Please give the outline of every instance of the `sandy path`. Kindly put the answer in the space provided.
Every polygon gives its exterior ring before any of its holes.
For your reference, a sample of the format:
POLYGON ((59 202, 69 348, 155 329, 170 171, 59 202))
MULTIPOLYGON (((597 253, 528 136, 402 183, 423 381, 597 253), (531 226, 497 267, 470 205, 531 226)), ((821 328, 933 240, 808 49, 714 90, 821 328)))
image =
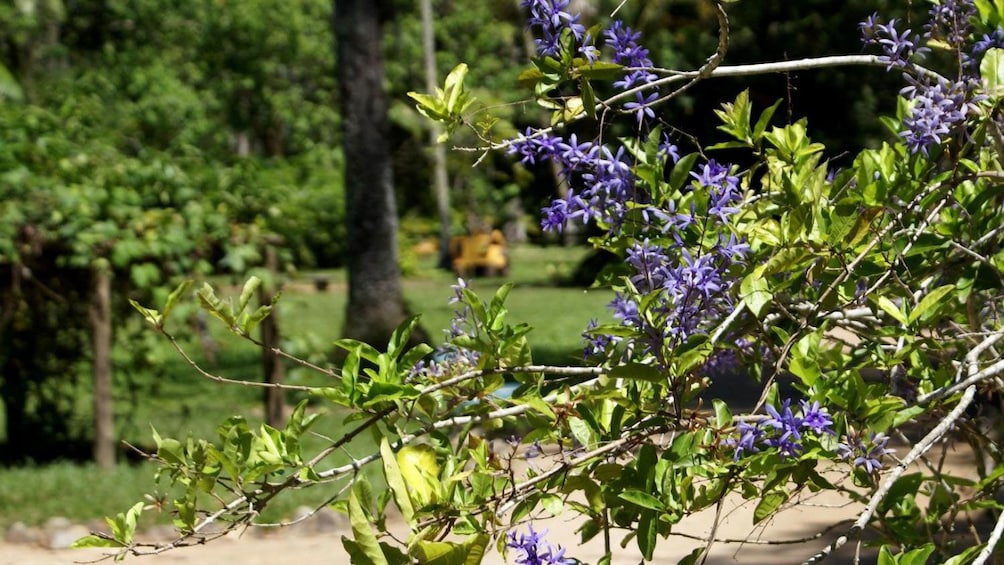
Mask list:
MULTIPOLYGON (((858 504, 848 504, 846 499, 832 491, 812 495, 806 491, 800 504, 783 510, 767 523, 753 527, 752 516, 756 501, 745 501, 733 494, 723 502, 717 538, 728 540, 752 540, 746 543, 715 543, 706 562, 710 565, 743 564, 752 565, 775 564, 781 565, 801 563, 847 530, 849 522, 822 535, 828 526, 857 518, 863 507, 858 504), (764 542, 781 540, 807 540, 800 543, 768 544, 764 542)), ((249 533, 241 538, 231 536, 200 546, 174 550, 157 556, 129 557, 126 562, 159 565, 174 563, 198 565, 238 563, 242 565, 275 565, 288 563, 300 565, 349 565, 349 560, 341 545, 341 535, 351 535, 346 519, 339 530, 323 534, 301 529, 249 533)), ((0 541, 0 565, 59 565, 92 561, 102 556, 102 550, 50 550, 27 545, 10 544, 0 541)), ((581 545, 575 530, 578 523, 562 518, 534 522, 536 530, 548 529, 547 540, 566 548, 568 556, 590 564, 596 563, 603 554, 603 541, 598 538, 581 545)), ((676 563, 703 543, 695 539, 673 534, 668 540, 660 539, 654 563, 676 563)), ((674 532, 704 538, 709 537, 716 513, 711 509, 690 517, 674 528, 674 532)), ((957 445, 958 449, 949 448, 946 459, 947 471, 960 476, 973 476, 974 460, 967 446, 957 445)), ((623 550, 618 547, 625 533, 614 531, 611 538, 615 549, 614 565, 633 565, 643 562, 634 539, 623 550)), ((853 563, 858 546, 850 542, 838 553, 826 560, 828 564, 853 563)), ((874 552, 862 547, 860 564, 875 563, 874 552)), ((507 562, 493 552, 485 561, 485 565, 503 565, 507 562)), ((828 480, 838 481, 840 476, 826 473, 828 480)), ((906 446, 896 446, 900 454, 906 454, 906 446)), ((515 555, 507 561, 515 564, 515 555)))
MULTIPOLYGON (((305 535, 290 532, 263 536, 227 537, 199 547, 179 549, 161 555, 128 558, 126 562, 160 564, 215 564, 270 565, 293 563, 301 565, 326 564, 348 564, 348 558, 341 546, 340 537, 343 532, 327 535, 305 535)), ((802 538, 813 535, 839 519, 854 517, 855 511, 832 494, 813 500, 807 505, 785 511, 763 531, 752 527, 753 504, 737 498, 727 500, 723 507, 724 520, 718 532, 720 538, 773 540, 802 538)), ((826 544, 824 539, 817 539, 810 542, 790 545, 734 544, 719 543, 714 546, 707 561, 708 565, 741 564, 777 564, 800 563, 826 544)), ((0 544, 0 565, 61 565, 95 560, 102 555, 101 550, 48 550, 25 545, 0 544)), ((573 523, 560 519, 535 522, 536 529, 547 528, 548 540, 566 547, 567 554, 587 563, 595 563, 603 553, 602 540, 596 539, 585 545, 580 545, 573 523)), ((701 544, 696 540, 673 536, 668 540, 661 540, 654 563, 675 563, 701 544)), ((704 512, 685 521, 678 531, 700 536, 709 534, 714 512, 704 512)), ((643 561, 633 540, 625 550, 618 549, 613 563, 619 565, 637 564, 643 561)), ((841 554, 827 563, 850 563, 854 548, 850 547, 841 554)), ((499 555, 492 555, 485 561, 485 565, 501 565, 506 563, 499 555)), ((615 545, 623 538, 623 534, 615 532, 612 538, 615 545)), ((830 539, 843 531, 837 529, 830 539)), ((516 560, 511 556, 508 564, 516 560)))

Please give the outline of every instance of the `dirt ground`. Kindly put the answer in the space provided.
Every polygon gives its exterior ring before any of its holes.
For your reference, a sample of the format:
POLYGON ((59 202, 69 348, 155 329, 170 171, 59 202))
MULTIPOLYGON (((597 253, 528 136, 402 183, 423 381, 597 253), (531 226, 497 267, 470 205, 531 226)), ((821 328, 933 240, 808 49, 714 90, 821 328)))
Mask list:
MULTIPOLYGON (((812 538, 837 521, 854 518, 860 507, 847 505, 833 494, 808 500, 799 507, 784 512, 764 527, 752 527, 752 514, 754 503, 736 498, 727 500, 722 509, 723 519, 717 533, 719 539, 752 540, 746 543, 715 543, 706 562, 710 565, 741 564, 785 564, 802 562, 846 530, 846 526, 833 530, 827 535, 799 543, 769 544, 765 542, 812 538)), ((348 563, 348 558, 341 546, 340 537, 345 532, 323 535, 307 535, 287 532, 262 536, 245 536, 220 539, 203 546, 173 550, 157 556, 129 557, 127 562, 161 565, 174 563, 192 565, 231 563, 246 565, 274 565, 282 562, 303 565, 348 563)), ((0 565, 64 565, 76 562, 89 562, 102 557, 102 550, 50 550, 24 545, 13 545, 0 542, 0 565)), ((595 563, 603 554, 602 540, 596 539, 583 546, 574 532, 576 525, 558 518, 535 523, 535 529, 548 529, 548 540, 567 548, 567 555, 588 563, 595 563)), ((702 544, 697 540, 675 535, 666 540, 661 540, 654 563, 674 563, 702 544)), ((704 512, 685 521, 676 532, 701 537, 707 536, 714 521, 714 512, 704 512)), ((613 560, 616 565, 638 564, 643 560, 632 540, 625 549, 618 549, 613 560)), ((838 554, 828 559, 827 563, 852 563, 857 546, 851 542, 838 554)), ((486 565, 499 565, 507 563, 496 553, 485 560, 486 565)), ((873 553, 863 549, 861 563, 875 563, 873 553)), ((616 533, 612 539, 616 545, 624 535, 616 533)), ((510 556, 509 563, 515 563, 515 556, 510 556)))
MULTIPOLYGON (((716 539, 730 541, 714 543, 705 564, 710 565, 782 565, 802 563, 844 533, 863 508, 860 504, 848 504, 847 500, 830 491, 802 500, 800 505, 784 510, 770 520, 757 526, 753 526, 752 517, 757 500, 745 501, 738 496, 728 498, 723 502, 716 539)), ((267 535, 249 535, 220 539, 202 546, 173 550, 157 556, 129 557, 127 563, 200 565, 238 563, 245 565, 272 565, 289 563, 299 565, 348 564, 349 560, 341 545, 341 535, 351 535, 346 523, 338 532, 308 535, 289 530, 267 535)), ((660 539, 653 564, 675 563, 703 544, 699 539, 708 538, 715 522, 715 512, 710 510, 688 518, 675 528, 669 539, 660 539)), ((0 565, 65 565, 76 562, 89 562, 102 557, 102 550, 51 550, 25 545, 11 545, 0 541, 0 565)), ((582 545, 575 531, 578 524, 562 518, 534 522, 535 530, 548 529, 547 540, 566 549, 566 555, 589 564, 595 564, 603 554, 603 541, 598 538, 582 545)), ((826 560, 827 565, 856 563, 871 564, 876 562, 875 551, 851 542, 826 560)), ((972 476, 975 461, 968 447, 949 448, 946 463, 953 474, 972 476)), ((618 546, 625 533, 614 532, 611 539, 616 549, 612 563, 616 565, 633 565, 643 562, 634 539, 623 550, 618 546)), ((506 561, 493 552, 485 561, 485 565, 501 565, 515 562, 515 554, 506 561)), ((729 392, 743 398, 756 398, 734 387, 729 392)), ((897 453, 905 455, 909 447, 897 445, 897 453)))

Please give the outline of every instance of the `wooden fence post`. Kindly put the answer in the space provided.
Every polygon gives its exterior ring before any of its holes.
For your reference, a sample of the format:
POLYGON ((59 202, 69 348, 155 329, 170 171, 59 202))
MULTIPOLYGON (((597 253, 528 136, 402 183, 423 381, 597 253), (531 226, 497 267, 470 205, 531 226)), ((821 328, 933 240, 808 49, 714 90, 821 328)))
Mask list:
POLYGON ((93 387, 94 427, 93 457, 99 468, 104 471, 109 471, 114 467, 116 458, 116 439, 114 425, 113 394, 113 381, 111 361, 112 331, 111 308, 111 270, 105 266, 98 266, 93 272, 92 299, 90 305, 90 318, 92 333, 93 359, 93 387))

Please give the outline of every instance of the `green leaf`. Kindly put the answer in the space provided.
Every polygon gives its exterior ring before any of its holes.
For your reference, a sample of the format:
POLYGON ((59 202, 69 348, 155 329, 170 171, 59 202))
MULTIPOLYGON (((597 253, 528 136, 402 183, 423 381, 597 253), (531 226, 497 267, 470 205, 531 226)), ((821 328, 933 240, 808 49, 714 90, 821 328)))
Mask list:
POLYGON ((757 524, 773 515, 781 505, 787 501, 789 497, 788 493, 783 490, 775 490, 763 494, 762 498, 754 510, 754 524, 757 524))
POLYGON ((781 100, 777 100, 773 105, 764 110, 764 111, 760 116, 753 129, 752 136, 754 142, 759 141, 767 127, 771 119, 781 103, 781 100))
POLYGON ((609 376, 616 379, 639 380, 655 383, 666 383, 667 376, 654 366, 640 363, 630 363, 614 367, 609 371, 609 376))
POLYGON ((193 284, 193 280, 186 280, 177 286, 169 295, 165 303, 162 314, 162 317, 165 321, 177 303, 180 298, 188 292, 193 284))
POLYGON ((397 462, 396 456, 391 448, 388 440, 385 436, 381 441, 380 450, 387 484, 394 496, 395 501, 404 518, 409 524, 413 524, 414 510, 403 476, 397 462))
POLYGON ((912 473, 900 476, 890 489, 888 494, 878 506, 877 510, 879 517, 901 503, 903 499, 916 495, 923 481, 923 475, 920 473, 912 473))
POLYGON ((74 541, 70 546, 71 549, 90 548, 115 548, 122 547, 125 545, 115 540, 95 535, 88 535, 74 541))
POLYGON ((490 536, 483 534, 473 535, 464 542, 468 552, 464 565, 479 565, 482 563, 484 556, 487 551, 490 540, 490 536))
POLYGON ((558 495, 552 494, 544 494, 540 499, 540 503, 543 508, 554 517, 560 516, 564 508, 564 504, 562 500, 558 495))
POLYGON ((354 549, 344 542, 347 540, 343 537, 343 546, 353 555, 352 563, 366 565, 388 565, 368 518, 361 505, 356 492, 357 488, 351 488, 349 498, 349 516, 354 539, 354 549))
POLYGON ((878 296, 876 300, 876 305, 892 317, 903 325, 908 325, 908 318, 890 299, 885 296, 878 296))
POLYGON ((669 176, 668 181, 671 190, 676 191, 680 190, 685 184, 689 178, 695 162, 700 155, 696 153, 691 153, 681 157, 674 167, 669 176))
POLYGON ((658 515, 653 511, 643 511, 638 522, 637 537, 638 546, 647 561, 652 561, 657 540, 656 538, 658 531, 658 515))
POLYGON ((439 480, 440 468, 434 450, 431 446, 422 444, 402 447, 397 454, 397 462, 405 483, 408 487, 413 503, 420 507, 436 503, 439 498, 439 480))
POLYGON ((444 121, 448 120, 449 116, 444 104, 440 99, 426 94, 411 91, 406 94, 411 98, 417 102, 417 110, 423 115, 430 119, 437 121, 444 121))
POLYGON ((575 70, 579 75, 587 79, 605 81, 613 80, 621 77, 624 73, 624 66, 614 63, 601 61, 597 61, 587 65, 579 66, 575 70))
POLYGON ((985 54, 980 64, 980 77, 987 92, 991 96, 999 96, 1004 94, 1004 49, 996 48, 989 48, 985 54))
POLYGON ((238 307, 235 314, 239 315, 245 311, 248 305, 258 289, 261 287, 262 281, 258 276, 251 276, 245 283, 239 298, 238 307))
POLYGON ((665 505, 661 500, 650 494, 639 490, 627 490, 618 494, 619 498, 643 508, 658 511, 666 511, 665 505))
POLYGON ((596 119, 596 101, 595 94, 590 82, 584 78, 581 82, 581 95, 582 107, 586 114, 591 119, 596 119))
POLYGON ((110 518, 105 519, 106 523, 110 526, 114 540, 120 543, 120 545, 128 545, 132 543, 135 533, 138 517, 142 512, 145 505, 143 502, 139 502, 124 513, 117 514, 114 519, 110 518))
POLYGON ((522 400, 536 411, 551 421, 556 418, 556 415, 549 404, 539 396, 535 394, 522 399, 522 400))
POLYGON ((408 318, 397 327, 393 332, 388 344, 387 352, 391 357, 396 358, 403 352, 414 329, 418 325, 421 315, 415 315, 408 318))
POLYGON ((576 417, 569 417, 568 422, 569 428, 574 438, 586 449, 590 449, 595 446, 596 438, 592 427, 586 420, 576 417))
POLYGON ((963 565, 969 563, 982 551, 986 544, 973 546, 967 549, 961 553, 946 560, 942 565, 963 565))
POLYGON ((517 77, 517 81, 520 86, 524 88, 533 88, 544 79, 544 74, 538 67, 532 67, 521 72, 517 77))
POLYGON ((907 319, 907 324, 912 324, 921 318, 933 308, 934 310, 931 314, 935 314, 945 298, 955 290, 955 284, 949 284, 937 288, 926 295, 919 301, 917 305, 910 313, 907 319))
POLYGON ((752 313, 760 319, 766 314, 767 306, 771 303, 773 297, 766 278, 757 272, 753 272, 743 278, 740 284, 740 296, 743 302, 750 311, 752 313))
POLYGON ((896 565, 896 560, 894 556, 888 546, 883 545, 880 549, 877 561, 877 565, 896 565))
POLYGON ((196 293, 202 307, 212 315, 225 323, 230 328, 235 327, 236 320, 233 311, 232 304, 226 303, 217 297, 214 290, 208 283, 204 283, 203 287, 196 293))
POLYGON ((700 556, 704 554, 705 549, 703 546, 696 548, 689 554, 680 560, 676 565, 695 565, 700 557, 700 556))
POLYGON ((716 425, 720 428, 724 428, 730 425, 732 421, 732 414, 728 407, 727 403, 719 399, 714 399, 712 400, 716 421, 716 425))
POLYGON ((416 559, 420 563, 434 565, 463 565, 467 562, 468 548, 461 544, 448 542, 443 542, 420 540, 410 548, 409 554, 416 559))
POLYGON ((820 376, 821 372, 818 360, 818 350, 820 346, 821 336, 821 332, 813 332, 802 337, 796 344, 792 351, 792 358, 788 369, 796 376, 808 387, 813 386, 820 376))
POLYGON ((169 464, 176 465, 183 465, 187 462, 184 453, 184 448, 179 440, 171 438, 160 438, 154 431, 154 437, 157 447, 157 456, 169 464))
POLYGON ((734 101, 730 103, 722 103, 722 110, 714 110, 714 112, 724 123, 716 128, 728 134, 748 146, 752 139, 750 130, 751 108, 748 89, 739 93, 734 101))
POLYGON ((468 70, 468 65, 464 63, 460 63, 450 72, 446 78, 444 92, 448 98, 446 101, 446 109, 451 114, 457 114, 464 109, 457 104, 463 102, 464 87, 463 82, 468 70))
POLYGON ((253 312, 251 314, 243 316, 240 326, 241 330, 248 334, 254 331, 263 320, 270 315, 274 307, 273 305, 262 305, 253 312))
POLYGON ((136 301, 132 299, 129 299, 129 304, 133 306, 133 308, 140 312, 147 321, 158 329, 162 327, 163 317, 157 310, 144 307, 136 301))
POLYGON ((903 554, 899 559, 899 565, 924 565, 928 562, 928 558, 932 555, 935 550, 935 546, 931 543, 928 543, 921 547, 913 549, 903 554))

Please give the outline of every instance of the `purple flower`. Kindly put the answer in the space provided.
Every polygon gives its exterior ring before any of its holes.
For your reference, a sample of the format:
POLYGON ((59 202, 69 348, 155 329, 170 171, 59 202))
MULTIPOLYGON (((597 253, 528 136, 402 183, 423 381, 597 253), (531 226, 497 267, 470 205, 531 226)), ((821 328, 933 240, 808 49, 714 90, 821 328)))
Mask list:
POLYGON ((636 102, 629 102, 624 104, 624 109, 630 112, 634 112, 640 126, 646 118, 655 119, 655 114, 650 105, 658 99, 659 93, 655 92, 648 96, 643 96, 642 92, 636 92, 636 102))
POLYGON ((608 306, 613 312, 613 317, 624 322, 627 325, 636 326, 640 325, 641 320, 638 314, 638 307, 637 303, 633 301, 620 292, 617 292, 612 302, 608 306))
POLYGON ((567 201, 560 199, 555 199, 549 207, 542 209, 543 215, 541 226, 544 231, 554 231, 561 233, 569 218, 567 201))
POLYGON ((583 44, 579 49, 579 52, 590 64, 598 61, 600 56, 600 52, 593 43, 592 38, 589 34, 586 34, 583 44))
POLYGON ((757 445, 765 434, 764 430, 757 424, 749 424, 745 422, 740 422, 738 426, 739 436, 739 440, 731 439, 726 441, 726 445, 733 445, 736 449, 732 460, 737 461, 743 456, 744 452, 755 453, 760 451, 757 445))
POLYGON ((793 435, 795 440, 800 439, 799 429, 802 423, 802 418, 795 416, 790 407, 790 399, 785 399, 782 403, 780 412, 777 408, 768 404, 765 408, 770 417, 764 423, 764 425, 775 429, 785 433, 789 433, 793 435))
POLYGON ((917 82, 908 89, 913 101, 910 113, 903 121, 906 130, 901 134, 911 153, 928 155, 930 147, 940 144, 951 135, 955 126, 964 122, 971 106, 967 99, 967 93, 962 85, 940 81, 933 85, 917 82))
POLYGON ((530 524, 528 528, 529 532, 524 534, 518 534, 514 531, 510 531, 507 535, 506 547, 523 553, 516 558, 516 563, 524 565, 564 565, 574 563, 574 561, 564 557, 565 550, 560 547, 556 549, 543 539, 548 531, 536 532, 530 524))
POLYGON ((530 13, 528 24, 531 29, 536 28, 540 31, 541 37, 534 40, 539 54, 543 56, 557 56, 560 50, 560 39, 563 31, 568 30, 577 41, 582 41, 586 35, 586 27, 579 23, 580 14, 571 14, 567 10, 571 0, 523 0, 520 5, 529 8, 530 13))
POLYGON ((865 44, 877 44, 884 52, 880 59, 888 63, 888 70, 894 67, 903 68, 909 66, 909 59, 915 55, 920 56, 928 52, 929 48, 917 46, 922 37, 918 34, 912 34, 910 29, 902 31, 897 29, 898 19, 891 19, 887 25, 877 22, 877 14, 873 14, 859 25, 865 44))
POLYGON ((632 68, 650 68, 654 65, 648 57, 649 51, 638 44, 641 37, 640 32, 635 32, 618 19, 603 34, 608 44, 614 51, 613 62, 632 68))
POLYGON ((730 234, 728 240, 724 240, 724 234, 719 234, 719 241, 715 249, 720 255, 732 263, 742 263, 747 255, 750 251, 750 247, 746 242, 745 238, 738 240, 734 234, 730 234))
POLYGON ((580 163, 591 160, 598 148, 592 142, 586 141, 579 143, 577 139, 577 135, 573 133, 566 141, 559 141, 556 145, 556 151, 560 156, 562 160, 568 167, 573 168, 580 163))
POLYGON ((612 350, 621 339, 620 337, 601 334, 594 334, 590 332, 599 326, 597 319, 591 319, 581 337, 587 342, 583 352, 583 359, 586 360, 592 357, 603 356, 612 350))
POLYGON ((943 39, 955 49, 960 49, 967 40, 970 30, 970 21, 977 11, 975 6, 971 0, 943 0, 932 6, 929 13, 929 24, 925 27, 927 35, 943 39))
POLYGON ((833 422, 830 416, 825 410, 821 409, 818 400, 810 404, 804 400, 800 400, 802 416, 800 425, 804 429, 810 430, 817 434, 833 434, 832 426, 833 422))
POLYGON ((658 148, 660 154, 671 158, 674 164, 678 162, 680 158, 679 152, 677 146, 672 143, 667 135, 664 134, 658 148))
POLYGON ((801 410, 798 416, 792 412, 790 399, 785 399, 779 409, 769 404, 765 408, 769 417, 755 426, 743 423, 739 424, 739 440, 729 439, 726 444, 736 446, 734 460, 738 460, 744 452, 752 453, 760 451, 758 444, 776 449, 783 458, 796 457, 803 449, 803 432, 810 432, 816 435, 827 433, 832 434, 832 420, 827 412, 817 402, 810 404, 804 400, 800 402, 801 410))
POLYGON ((987 51, 992 48, 1004 48, 1004 28, 999 27, 990 34, 984 34, 981 39, 975 42, 966 56, 970 64, 974 67, 978 67, 979 62, 987 51))
POLYGON ((661 249, 646 240, 640 243, 636 243, 627 249, 626 262, 634 268, 636 274, 629 279, 638 291, 645 293, 662 286, 666 277, 665 268, 669 260, 661 249))
POLYGON ((521 163, 535 165, 538 159, 542 160, 551 158, 558 152, 558 148, 563 140, 559 137, 544 135, 538 130, 529 127, 510 141, 507 150, 507 155, 519 155, 521 163))
POLYGON ((448 304, 453 304, 461 302, 463 299, 463 290, 468 288, 468 283, 462 278, 458 277, 457 284, 450 287, 454 292, 454 296, 449 300, 448 304))
POLYGON ((411 377, 420 376, 442 378, 449 377, 469 371, 476 367, 480 356, 478 352, 458 347, 451 344, 443 344, 434 351, 430 360, 419 361, 411 370, 411 377))
POLYGON ((519 155, 521 163, 528 164, 535 164, 538 153, 538 148, 532 137, 533 129, 528 127, 524 133, 520 133, 515 139, 511 140, 507 149, 507 154, 512 155, 519 155))
POLYGON ((867 444, 859 438, 854 438, 852 443, 842 443, 837 447, 842 459, 849 459, 853 457, 853 462, 855 466, 861 467, 870 474, 883 469, 882 457, 893 452, 887 446, 889 438, 882 433, 872 433, 867 444))

